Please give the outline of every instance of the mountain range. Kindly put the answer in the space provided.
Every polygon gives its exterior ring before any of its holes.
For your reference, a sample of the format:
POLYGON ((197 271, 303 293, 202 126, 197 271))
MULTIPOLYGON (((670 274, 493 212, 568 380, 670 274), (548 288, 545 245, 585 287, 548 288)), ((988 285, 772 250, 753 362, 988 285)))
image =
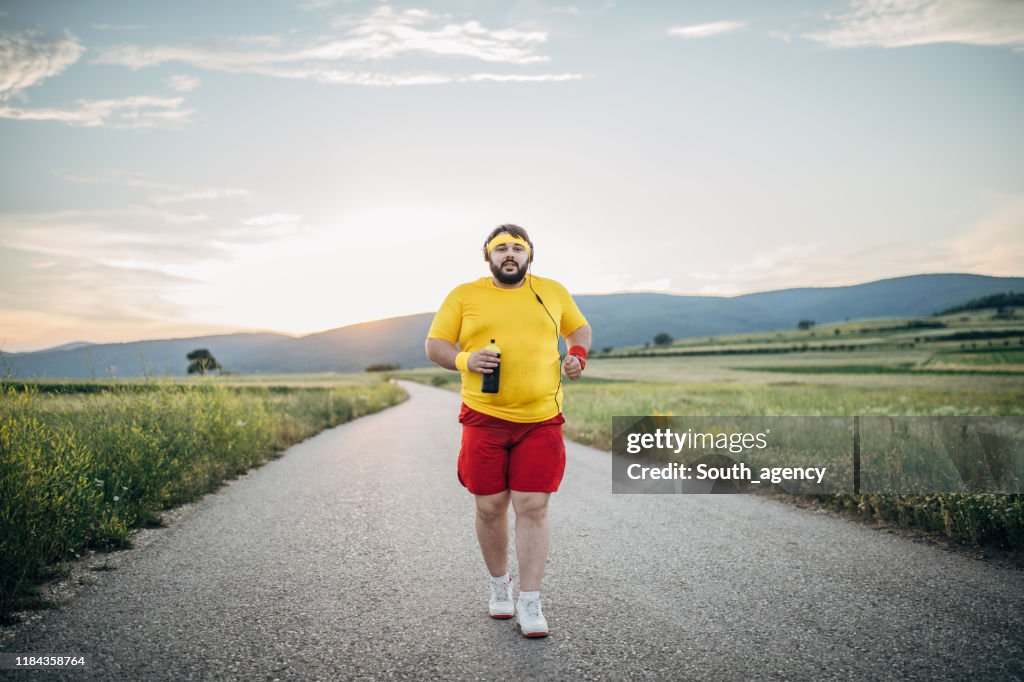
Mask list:
MULTIPOLYGON (((894 278, 841 287, 788 289, 729 297, 636 293, 574 296, 594 330, 595 348, 642 344, 663 331, 678 339, 793 328, 804 318, 820 324, 853 319, 926 316, 982 296, 1006 292, 1024 292, 1024 279, 966 274, 927 274, 894 278)), ((405 367, 428 366, 422 346, 433 316, 432 312, 351 325, 296 338, 274 333, 248 333, 103 344, 77 342, 41 351, 0 354, 0 372, 19 378, 39 377, 66 378, 184 374, 188 363, 186 353, 198 348, 208 348, 226 370, 243 373, 343 372, 359 371, 374 363, 395 363, 405 367)))

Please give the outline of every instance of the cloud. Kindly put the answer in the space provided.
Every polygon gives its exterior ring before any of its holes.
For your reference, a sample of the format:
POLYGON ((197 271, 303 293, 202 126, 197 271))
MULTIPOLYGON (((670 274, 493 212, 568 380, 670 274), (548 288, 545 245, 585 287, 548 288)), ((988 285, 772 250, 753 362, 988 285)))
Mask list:
POLYGON ((139 24, 121 25, 117 25, 98 23, 94 23, 90 25, 94 30, 115 31, 125 31, 145 29, 149 26, 139 24))
POLYGON ((177 127, 187 123, 194 110, 181 108, 184 99, 146 96, 134 96, 120 99, 92 100, 84 99, 76 100, 77 107, 69 109, 53 108, 27 108, 0 106, 0 118, 19 120, 56 121, 78 126, 93 127, 105 126, 117 128, 138 129, 177 127))
POLYGON ((192 76, 179 74, 168 77, 164 82, 171 88, 180 92, 190 92, 201 84, 200 79, 192 76))
POLYGON ((187 190, 181 189, 176 194, 152 197, 152 201, 155 205, 162 206, 168 204, 196 201, 202 201, 236 197, 251 198, 252 194, 249 190, 235 188, 201 188, 187 190))
POLYGON ((301 216, 283 213, 270 213, 243 220, 237 215, 238 205, 229 203, 240 198, 249 206, 252 192, 237 188, 189 188, 150 180, 139 174, 116 169, 111 169, 94 176, 63 175, 71 182, 124 185, 145 189, 157 189, 163 192, 139 202, 130 202, 114 208, 0 214, 0 241, 4 246, 56 257, 77 258, 108 265, 134 265, 142 267, 163 267, 226 259, 239 246, 265 243, 298 231, 301 216), (193 210, 174 207, 189 202, 204 202, 200 210, 193 210))
POLYGON ((722 269, 677 274, 672 281, 683 290, 705 294, 730 295, 798 286, 843 286, 891 277, 925 273, 970 273, 994 276, 1024 276, 1024 196, 1006 198, 953 235, 924 241, 895 241, 845 248, 828 248, 812 243, 782 245, 758 252, 746 260, 736 262, 722 269))
POLYGON ((148 197, 148 201, 154 207, 160 208, 169 204, 182 203, 193 201, 203 201, 238 198, 251 199, 253 195, 251 191, 242 188, 222 187, 184 187, 176 184, 156 181, 148 178, 143 173, 114 168, 108 168, 96 174, 86 175, 71 173, 58 172, 54 174, 70 182, 85 184, 104 184, 143 189, 157 190, 165 193, 148 197))
POLYGON ((957 43, 991 46, 1013 46, 1018 51, 1024 51, 1024 2, 1013 0, 853 0, 850 12, 834 17, 834 27, 828 30, 805 34, 804 37, 837 48, 848 48, 874 46, 890 48, 941 43, 957 43))
POLYGON ((47 78, 58 74, 78 60, 84 49, 70 32, 66 32, 62 38, 54 39, 45 37, 39 30, 26 30, 15 33, 0 33, 0 101, 7 100, 11 97, 21 95, 24 90, 38 84, 47 78))
POLYGON ((341 85, 355 85, 371 87, 390 87, 482 82, 560 82, 585 79, 583 74, 564 73, 556 74, 508 74, 488 73, 454 74, 436 72, 394 73, 340 70, 329 68, 314 67, 310 68, 279 68, 267 67, 251 69, 251 73, 272 77, 287 79, 310 80, 324 84, 341 85))
POLYGON ((56 256, 31 250, 0 247, 0 261, 3 265, 2 287, 0 287, 0 309, 43 312, 89 319, 116 319, 136 317, 142 309, 148 309, 151 315, 181 315, 184 311, 162 299, 162 293, 171 288, 195 283, 191 279, 164 272, 155 267, 121 266, 68 256, 56 256), (51 267, 39 267, 41 262, 49 263, 51 267))
POLYGON ((384 4, 366 15, 338 17, 331 25, 343 34, 301 44, 289 45, 282 39, 272 36, 238 37, 229 44, 206 45, 192 44, 148 47, 125 45, 101 50, 95 62, 121 65, 135 70, 171 62, 180 62, 204 69, 232 73, 248 73, 280 78, 313 80, 320 83, 374 86, 421 85, 483 81, 506 82, 555 82, 583 78, 581 74, 538 74, 446 73, 433 70, 410 73, 394 73, 369 70, 359 65, 369 62, 385 62, 411 53, 439 58, 463 59, 520 66, 546 63, 550 58, 537 51, 548 39, 546 32, 513 28, 490 29, 476 21, 452 22, 449 17, 418 9, 396 10, 384 4))
POLYGON ((312 11, 329 8, 341 2, 349 4, 354 0, 309 0, 299 6, 301 10, 312 11))
POLYGON ((228 236, 225 229, 234 223, 203 212, 174 212, 143 205, 130 205, 122 208, 103 210, 76 210, 49 212, 9 214, 0 216, 0 233, 5 247, 34 252, 54 257, 73 258, 104 264, 132 263, 141 267, 161 267, 174 264, 189 264, 199 261, 220 259, 227 256, 233 244, 256 241, 262 237, 241 234, 228 236))
POLYGON ((1024 196, 1006 200, 964 228, 963 232, 949 242, 949 249, 953 258, 964 268, 972 272, 1005 276, 1024 276, 1024 196))
POLYGON ((300 221, 303 216, 292 214, 285 214, 275 213, 268 215, 258 216, 251 218, 242 220, 243 225, 256 226, 266 226, 284 223, 294 223, 300 221))
POLYGON ((550 11, 557 14, 563 14, 573 16, 595 15, 602 14, 615 7, 616 3, 612 0, 609 0, 599 5, 581 8, 577 5, 571 5, 551 6, 550 11))
POLYGON ((56 175, 70 182, 85 184, 111 184, 136 188, 154 189, 165 191, 179 191, 183 188, 176 185, 149 180, 142 173, 113 168, 109 168, 96 175, 85 175, 72 173, 56 172, 56 175))
POLYGON ((686 39, 701 38, 733 32, 743 28, 747 26, 746 22, 730 21, 720 21, 694 25, 670 27, 667 31, 668 35, 686 39))
POLYGON ((637 282, 632 284, 627 287, 627 290, 636 291, 665 291, 669 290, 672 278, 666 277, 654 280, 637 282))

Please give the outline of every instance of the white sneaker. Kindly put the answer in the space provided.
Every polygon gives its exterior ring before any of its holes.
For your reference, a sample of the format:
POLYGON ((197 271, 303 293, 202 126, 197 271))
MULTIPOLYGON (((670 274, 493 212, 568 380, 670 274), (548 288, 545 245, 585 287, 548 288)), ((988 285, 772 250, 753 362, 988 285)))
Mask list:
POLYGON ((513 593, 511 577, 506 583, 498 583, 491 579, 491 592, 489 604, 489 614, 492 618, 499 619, 509 619, 513 617, 515 611, 515 607, 512 593, 513 593))
POLYGON ((524 636, 532 638, 548 636, 548 624, 543 614, 541 606, 541 600, 539 598, 527 600, 520 599, 517 603, 516 613, 517 625, 524 636))

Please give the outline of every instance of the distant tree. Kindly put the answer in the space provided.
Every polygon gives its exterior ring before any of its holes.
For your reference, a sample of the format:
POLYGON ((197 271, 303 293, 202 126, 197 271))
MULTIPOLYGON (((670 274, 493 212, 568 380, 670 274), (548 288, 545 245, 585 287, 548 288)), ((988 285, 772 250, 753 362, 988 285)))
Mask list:
POLYGON ((801 330, 808 330, 815 326, 815 320, 803 319, 798 322, 797 328, 801 330))
POLYGON ((603 347, 601 352, 604 354, 609 354, 614 350, 614 346, 606 346, 604 347, 603 347))
POLYGON ((370 372, 390 371, 399 370, 401 366, 397 363, 377 363, 369 365, 365 369, 365 371, 370 372))
POLYGON ((653 339, 654 344, 657 346, 666 346, 671 345, 673 341, 673 337, 666 332, 659 332, 653 339))
POLYGON ((841 333, 839 328, 836 328, 834 331, 834 335, 837 336, 841 335, 839 334, 841 333))
POLYGON ((190 362, 187 370, 188 374, 196 374, 205 375, 208 371, 221 370, 222 367, 207 349, 196 349, 185 356, 190 362))
POLYGON ((975 310, 987 308, 995 308, 1015 306, 1024 306, 1024 292, 1009 292, 985 296, 970 300, 964 304, 948 308, 934 315, 943 315, 957 312, 975 310))

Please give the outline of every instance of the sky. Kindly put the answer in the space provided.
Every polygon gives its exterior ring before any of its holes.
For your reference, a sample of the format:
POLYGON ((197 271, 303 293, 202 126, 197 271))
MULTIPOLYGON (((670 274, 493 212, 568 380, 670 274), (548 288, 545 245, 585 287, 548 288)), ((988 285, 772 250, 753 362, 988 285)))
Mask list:
POLYGON ((535 273, 562 281, 574 294, 637 291, 726 296, 793 287, 842 285, 934 271, 1024 277, 1024 3, 1017 0, 903 0, 654 2, 605 0, 400 2, 305 0, 265 2, 25 2, 0 2, 0 352, 30 351, 76 341, 107 342, 263 330, 302 335, 359 322, 434 310, 454 285, 489 274, 480 249, 491 228, 510 221, 528 229, 536 248, 535 273))

